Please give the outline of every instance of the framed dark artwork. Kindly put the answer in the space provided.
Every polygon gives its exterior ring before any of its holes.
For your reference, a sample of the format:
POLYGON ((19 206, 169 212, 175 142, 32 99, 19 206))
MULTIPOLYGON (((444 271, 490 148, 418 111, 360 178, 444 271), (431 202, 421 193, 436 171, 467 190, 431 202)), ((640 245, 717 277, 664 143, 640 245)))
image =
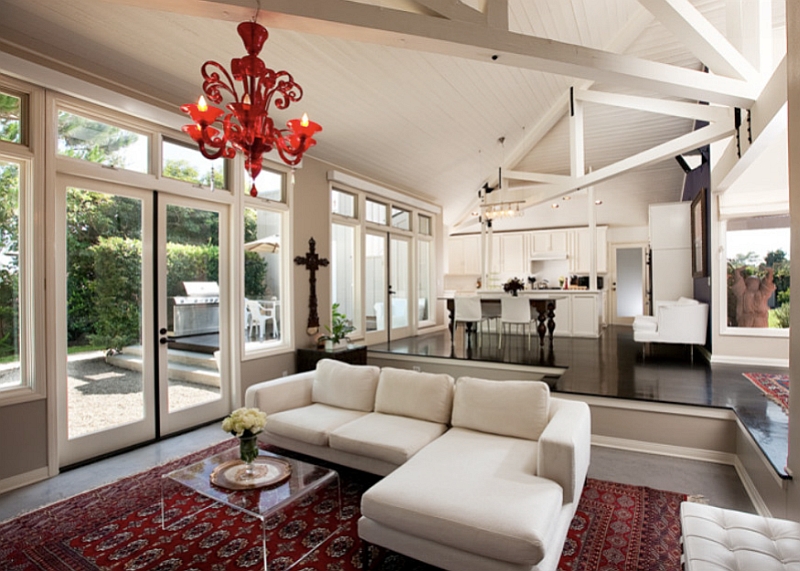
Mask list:
POLYGON ((706 206, 707 188, 702 188, 697 194, 693 200, 691 206, 691 234, 692 256, 692 274, 693 278, 703 278, 709 276, 708 267, 707 232, 706 211, 706 206))

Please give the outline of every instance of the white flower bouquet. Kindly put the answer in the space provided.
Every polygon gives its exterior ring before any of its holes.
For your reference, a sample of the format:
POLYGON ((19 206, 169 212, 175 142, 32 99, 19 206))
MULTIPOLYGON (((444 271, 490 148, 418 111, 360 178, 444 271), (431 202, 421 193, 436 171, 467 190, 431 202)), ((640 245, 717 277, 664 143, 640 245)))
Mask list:
POLYGON ((240 408, 235 410, 227 417, 222 421, 222 429, 240 438, 243 437, 253 436, 262 431, 266 423, 267 417, 266 413, 256 408, 240 408))

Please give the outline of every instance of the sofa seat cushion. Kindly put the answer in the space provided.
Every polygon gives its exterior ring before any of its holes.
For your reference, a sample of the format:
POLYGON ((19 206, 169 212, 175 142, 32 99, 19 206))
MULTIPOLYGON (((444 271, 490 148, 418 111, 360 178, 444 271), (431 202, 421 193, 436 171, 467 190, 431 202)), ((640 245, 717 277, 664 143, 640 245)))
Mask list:
POLYGON ((329 406, 324 404, 315 403, 311 405, 295 409, 274 413, 268 416, 264 431, 270 433, 290 438, 310 444, 326 447, 329 443, 329 436, 331 432, 369 413, 329 406))
POLYGON ((398 415, 443 424, 450 423, 452 408, 454 379, 449 375, 428 373, 385 367, 381 371, 375 401, 375 411, 392 415, 398 415))
POLYGON ((368 518, 399 531, 482 556, 518 564, 535 565, 544 557, 550 534, 556 525, 562 505, 562 490, 555 482, 536 476, 538 443, 534 441, 490 434, 459 428, 454 428, 421 450, 406 463, 368 490, 362 497, 362 514, 368 518))
POLYGON ((324 359, 317 363, 316 372, 312 388, 312 399, 313 403, 319 403, 341 408, 370 412, 374 410, 375 397, 380 371, 379 367, 371 366, 352 365, 331 359, 324 359))
POLYGON ((401 416, 390 415, 379 413, 370 413, 337 429, 330 434, 329 442, 330 448, 374 458, 399 465, 404 463, 422 448, 443 434, 447 429, 447 425, 401 416))
POLYGON ((549 420, 549 385, 540 381, 506 381, 488 380, 466 377, 462 377, 456 382, 452 416, 452 426, 459 427, 500 435, 534 440, 538 440, 549 420))

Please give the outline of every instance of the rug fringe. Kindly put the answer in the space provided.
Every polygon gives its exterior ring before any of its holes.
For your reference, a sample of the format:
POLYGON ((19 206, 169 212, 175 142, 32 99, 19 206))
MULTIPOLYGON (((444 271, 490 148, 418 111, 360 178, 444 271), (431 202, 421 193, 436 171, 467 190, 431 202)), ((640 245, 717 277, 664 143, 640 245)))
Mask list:
POLYGON ((697 494, 693 495, 688 495, 686 501, 693 503, 708 505, 709 502, 708 498, 703 495, 697 494))

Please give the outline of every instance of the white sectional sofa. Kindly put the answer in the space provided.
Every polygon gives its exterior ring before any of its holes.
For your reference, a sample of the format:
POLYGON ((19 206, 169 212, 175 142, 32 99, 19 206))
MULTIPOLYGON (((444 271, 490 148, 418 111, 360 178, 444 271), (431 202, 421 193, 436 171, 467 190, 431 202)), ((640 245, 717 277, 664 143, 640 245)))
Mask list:
POLYGON ((463 377, 454 382, 451 376, 377 367, 355 366, 323 359, 315 371, 264 382, 248 388, 245 403, 268 412, 267 424, 260 437, 264 442, 386 477, 363 494, 358 534, 364 540, 450 571, 555 571, 585 481, 590 455, 590 414, 587 404, 551 397, 546 383, 531 381, 493 381, 463 377))

